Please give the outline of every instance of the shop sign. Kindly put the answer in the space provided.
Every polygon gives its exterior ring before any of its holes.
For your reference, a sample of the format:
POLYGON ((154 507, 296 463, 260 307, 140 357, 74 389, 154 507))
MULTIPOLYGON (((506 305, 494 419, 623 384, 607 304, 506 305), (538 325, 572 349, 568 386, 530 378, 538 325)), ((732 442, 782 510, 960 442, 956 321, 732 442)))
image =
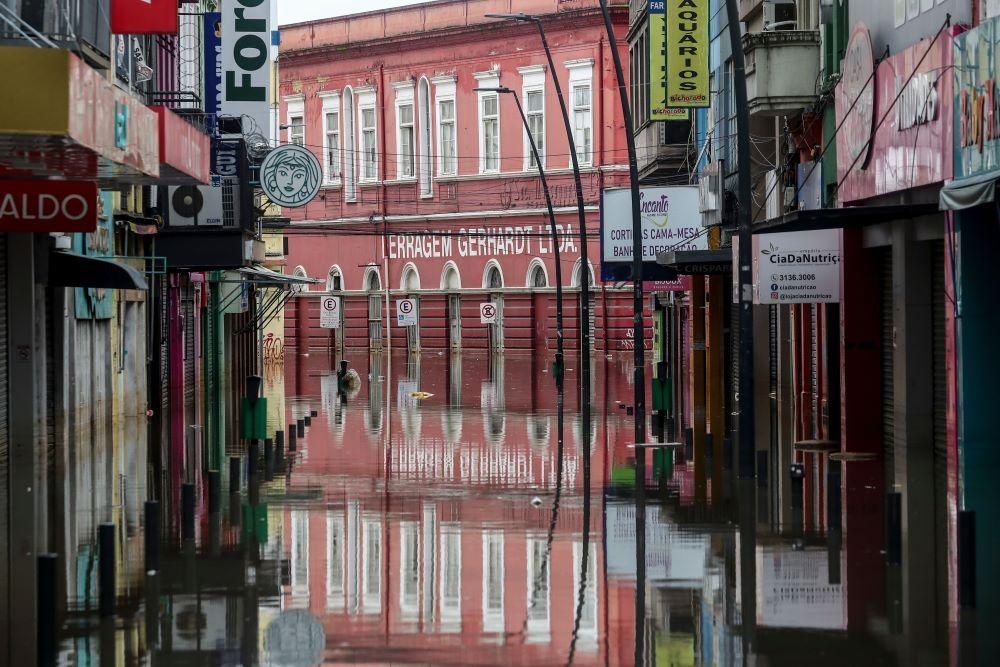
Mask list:
POLYGON ((416 299, 410 298, 398 299, 396 303, 397 309, 397 326, 404 327, 413 326, 417 326, 417 304, 416 299))
POLYGON ((552 240, 550 223, 537 225, 522 225, 499 227, 472 227, 466 228, 429 230, 422 233, 410 233, 387 236, 388 255, 389 259, 450 259, 454 258, 541 255, 553 254, 557 242, 561 254, 578 254, 577 237, 572 224, 556 224, 556 240, 552 240))
POLYGON ((341 301, 340 297, 328 296, 323 296, 320 301, 321 308, 320 313, 320 324, 321 328, 332 329, 340 328, 341 318, 341 301))
MULTIPOLYGON (((857 67, 849 79, 855 83, 850 86, 847 71, 836 93, 837 122, 846 121, 838 138, 838 180, 842 182, 837 194, 842 202, 854 202, 914 188, 936 184, 951 178, 952 110, 940 101, 952 99, 952 75, 943 75, 951 69, 953 33, 947 30, 935 39, 927 38, 880 62, 874 74, 873 112, 868 110, 867 93, 862 93, 853 112, 847 113, 862 81, 864 67, 857 67), (879 128, 872 126, 884 118, 879 128)), ((862 59, 860 53, 854 52, 855 59, 862 59)))
POLYGON ((984 22, 980 26, 955 37, 954 98, 954 139, 955 143, 954 174, 955 179, 1000 169, 1000 84, 1000 66, 997 55, 997 45, 1000 41, 1000 17, 984 22))
MULTIPOLYGON (((98 257, 107 257, 113 255, 113 193, 109 191, 101 191, 98 198, 97 225, 95 231, 84 234, 73 234, 73 251, 79 254, 98 257)), ((114 302, 111 290, 103 288, 75 288, 75 316, 79 319, 110 319, 114 313, 114 302)))
MULTIPOLYGON (((665 4, 665 21, 666 25, 665 48, 666 68, 665 72, 666 106, 677 108, 706 107, 710 106, 709 75, 709 23, 711 15, 709 0, 664 0, 660 4, 665 4)), ((650 8, 661 0, 651 0, 650 8)))
POLYGON ((319 161, 311 151, 304 147, 296 144, 287 144, 271 150, 260 165, 260 186, 270 201, 284 207, 299 207, 308 203, 318 194, 322 181, 322 171, 319 161))
POLYGON ((480 320, 481 324, 496 324, 498 320, 498 312, 496 304, 489 302, 480 303, 479 309, 480 313, 480 320))
POLYGON ((222 19, 222 64, 223 84, 222 113, 227 116, 243 117, 243 135, 260 134, 266 139, 270 138, 269 108, 270 92, 270 0, 233 0, 223 4, 222 19))
POLYGON ((650 83, 649 116, 651 121, 688 120, 690 111, 685 108, 672 108, 668 106, 667 101, 666 18, 666 5, 665 0, 649 0, 648 5, 649 25, 648 56, 650 83))
POLYGON ((171 170, 200 183, 208 183, 210 178, 210 137, 164 106, 149 107, 159 115, 159 145, 161 166, 167 167, 164 172, 171 170))
POLYGON ((835 229, 754 235, 754 266, 755 303, 763 304, 836 303, 840 302, 841 262, 840 229, 835 229))
POLYGON ((176 34, 178 30, 178 5, 177 0, 111 0, 110 17, 110 29, 112 33, 121 35, 138 34, 176 34))
POLYGON ((643 281, 643 291, 648 293, 663 292, 679 292, 690 291, 692 284, 692 275, 679 275, 676 280, 668 281, 643 281))
POLYGON ((853 31, 845 53, 842 68, 842 78, 836 96, 837 121, 843 126, 837 136, 838 159, 855 169, 862 170, 866 167, 871 145, 875 106, 874 73, 875 67, 873 49, 869 29, 863 24, 858 24, 853 31))
POLYGON ((216 128, 216 118, 221 109, 222 91, 222 14, 218 12, 208 12, 203 15, 203 50, 204 72, 205 108, 209 123, 210 133, 215 134, 216 128))
POLYGON ((95 230, 98 220, 99 199, 96 183, 87 181, 38 180, 0 180, 0 231, 41 232, 90 232, 95 230))
MULTIPOLYGON (((658 254, 671 251, 708 250, 708 238, 701 224, 698 186, 693 186, 646 187, 640 190, 640 205, 643 263, 656 267, 656 258, 658 254)), ((602 264, 631 263, 633 255, 633 231, 631 191, 627 188, 605 189, 602 194, 601 217, 602 264)))

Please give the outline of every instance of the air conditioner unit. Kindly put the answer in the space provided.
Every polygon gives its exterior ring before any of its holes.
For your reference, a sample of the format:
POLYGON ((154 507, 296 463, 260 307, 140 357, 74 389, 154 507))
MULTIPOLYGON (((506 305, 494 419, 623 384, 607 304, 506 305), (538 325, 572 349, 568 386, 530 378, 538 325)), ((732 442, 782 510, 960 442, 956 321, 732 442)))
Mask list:
POLYGON ((226 177, 222 179, 219 187, 207 186, 185 186, 169 187, 167 191, 169 208, 168 224, 175 227, 194 226, 218 226, 233 227, 239 225, 239 193, 240 187, 238 179, 226 177))

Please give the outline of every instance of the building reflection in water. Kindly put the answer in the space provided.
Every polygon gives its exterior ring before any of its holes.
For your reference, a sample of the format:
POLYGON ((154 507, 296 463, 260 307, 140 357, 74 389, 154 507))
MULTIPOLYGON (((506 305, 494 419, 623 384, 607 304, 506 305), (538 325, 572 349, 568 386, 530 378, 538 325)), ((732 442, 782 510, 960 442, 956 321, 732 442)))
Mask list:
MULTIPOLYGON (((628 361, 613 359, 598 365, 590 432, 590 489, 583 484, 588 447, 575 389, 566 392, 564 414, 544 359, 447 355, 389 359, 361 354, 351 361, 362 379, 360 388, 340 393, 330 361, 319 356, 285 367, 284 424, 318 410, 283 472, 223 508, 222 517, 200 516, 199 542, 165 547, 158 576, 145 582, 146 591, 109 625, 72 616, 64 632, 59 658, 65 664, 282 664, 415 662, 429 664, 634 664, 636 593, 645 591, 645 621, 638 645, 646 665, 743 665, 752 660, 817 664, 947 664, 938 631, 942 603, 936 596, 935 533, 916 527, 902 535, 899 557, 887 558, 883 507, 886 479, 880 461, 830 461, 827 453, 802 456, 804 502, 787 501, 790 481, 745 485, 711 496, 716 504, 697 502, 691 462, 677 465, 661 490, 656 465, 649 468, 645 529, 645 575, 637 581, 634 485, 631 418, 613 404, 628 391, 628 361), (922 576, 929 582, 923 594, 912 584, 922 576)), ((67 578, 79 600, 94 599, 85 540, 67 578)), ((572 369, 566 387, 576 387, 572 369)))

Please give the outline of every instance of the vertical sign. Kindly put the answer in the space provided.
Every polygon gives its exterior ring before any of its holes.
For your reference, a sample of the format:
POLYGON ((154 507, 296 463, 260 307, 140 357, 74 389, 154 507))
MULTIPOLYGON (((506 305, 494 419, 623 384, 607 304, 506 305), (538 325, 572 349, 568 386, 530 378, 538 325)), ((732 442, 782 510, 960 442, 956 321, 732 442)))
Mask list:
POLYGON ((397 325, 401 327, 413 326, 417 326, 417 311, 416 300, 411 298, 400 299, 396 301, 397 309, 397 325))
POLYGON ((665 0, 648 0, 649 26, 648 57, 650 82, 649 95, 649 118, 653 121, 686 120, 690 117, 688 109, 672 108, 667 105, 666 65, 666 27, 665 0))
POLYGON ((215 120, 220 111, 222 96, 222 80, 221 76, 222 58, 222 14, 218 12, 208 12, 203 15, 203 36, 204 88, 205 111, 207 115, 211 134, 215 134, 215 120))
POLYGON ((269 53, 271 39, 270 28, 270 0, 233 0, 223 4, 222 21, 222 113, 227 116, 242 118, 244 135, 258 134, 268 141, 269 137, 270 64, 269 53))
POLYGON ((321 297, 320 328, 334 329, 339 328, 341 323, 341 301, 340 297, 328 296, 321 297))
POLYGON ((757 289, 755 304, 836 303, 840 302, 841 263, 840 228, 810 231, 754 235, 754 283, 757 289))
POLYGON ((705 107, 710 106, 709 81, 709 0, 666 0, 665 16, 666 28, 666 102, 669 107, 680 108, 705 107))

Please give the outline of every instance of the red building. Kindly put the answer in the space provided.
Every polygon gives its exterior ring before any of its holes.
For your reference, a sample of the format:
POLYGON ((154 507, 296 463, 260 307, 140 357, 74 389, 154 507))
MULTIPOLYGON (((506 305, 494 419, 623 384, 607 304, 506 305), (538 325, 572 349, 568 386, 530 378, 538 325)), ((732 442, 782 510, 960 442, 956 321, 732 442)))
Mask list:
MULTIPOLYGON (((395 348, 546 348, 555 342, 555 267, 553 242, 543 192, 513 96, 475 89, 504 86, 518 93, 541 154, 555 209, 565 295, 567 348, 575 347, 581 239, 568 143, 552 78, 557 76, 566 98, 581 167, 592 275, 599 252, 600 189, 627 181, 626 146, 613 66, 598 1, 524 0, 516 9, 542 17, 556 71, 550 71, 535 26, 487 18, 486 13, 508 11, 508 3, 456 0, 374 12, 283 27, 280 57, 281 141, 305 144, 322 160, 324 185, 316 199, 303 207, 283 211, 292 221, 288 231, 288 268, 328 280, 322 292, 341 296, 344 316, 336 332, 319 327, 319 294, 304 293, 287 309, 286 345, 294 349, 324 349, 331 345, 382 348, 388 330, 395 348), (417 327, 395 327, 397 298, 417 298, 419 318, 417 327), (480 324, 479 303, 496 302, 498 323, 480 324)), ((596 348, 623 349, 631 335, 631 296, 610 285, 597 284, 592 302, 596 348)), ((627 4, 611 8, 621 44, 628 26, 627 4)))

